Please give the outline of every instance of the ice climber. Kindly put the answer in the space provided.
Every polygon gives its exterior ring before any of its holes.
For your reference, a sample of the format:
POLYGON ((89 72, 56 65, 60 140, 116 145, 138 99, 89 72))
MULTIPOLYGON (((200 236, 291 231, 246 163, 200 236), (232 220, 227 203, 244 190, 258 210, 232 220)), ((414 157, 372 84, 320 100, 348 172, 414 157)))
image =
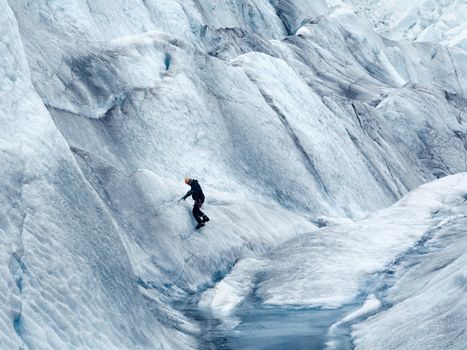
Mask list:
POLYGON ((209 218, 200 210, 204 202, 205 198, 204 194, 201 187, 196 179, 192 179, 186 176, 185 179, 185 184, 189 185, 191 188, 179 201, 183 199, 184 200, 191 195, 194 201, 194 204, 192 212, 194 217, 198 224, 197 223, 196 229, 198 229, 205 225, 205 223, 209 221, 209 218))

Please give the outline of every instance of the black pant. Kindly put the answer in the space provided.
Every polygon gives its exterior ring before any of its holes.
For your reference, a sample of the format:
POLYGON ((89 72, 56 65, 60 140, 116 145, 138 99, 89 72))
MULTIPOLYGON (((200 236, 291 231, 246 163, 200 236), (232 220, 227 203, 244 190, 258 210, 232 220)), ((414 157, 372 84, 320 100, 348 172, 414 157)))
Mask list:
POLYGON ((195 219, 198 223, 202 223, 202 219, 205 215, 201 210, 201 208, 204 202, 205 201, 201 199, 197 199, 194 204, 192 212, 195 219))

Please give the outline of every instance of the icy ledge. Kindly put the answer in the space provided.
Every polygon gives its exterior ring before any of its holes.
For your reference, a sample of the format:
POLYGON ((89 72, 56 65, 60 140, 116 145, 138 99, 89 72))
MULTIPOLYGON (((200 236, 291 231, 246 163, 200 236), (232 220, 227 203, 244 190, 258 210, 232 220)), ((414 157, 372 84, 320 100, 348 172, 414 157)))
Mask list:
MULTIPOLYGON (((355 223, 345 224, 321 229, 312 233, 298 236, 280 246, 267 256, 260 259, 245 260, 236 265, 231 274, 213 288, 205 292, 200 301, 200 307, 213 313, 214 316, 226 320, 235 321, 230 317, 236 308, 252 291, 265 304, 280 306, 334 308, 354 302, 361 294, 366 292, 371 276, 382 271, 448 217, 459 211, 459 203, 465 203, 467 191, 467 173, 460 173, 422 186, 407 195, 394 205, 355 223)), ((455 280, 465 282, 465 274, 455 280)), ((227 321, 226 325, 236 325, 227 321)))

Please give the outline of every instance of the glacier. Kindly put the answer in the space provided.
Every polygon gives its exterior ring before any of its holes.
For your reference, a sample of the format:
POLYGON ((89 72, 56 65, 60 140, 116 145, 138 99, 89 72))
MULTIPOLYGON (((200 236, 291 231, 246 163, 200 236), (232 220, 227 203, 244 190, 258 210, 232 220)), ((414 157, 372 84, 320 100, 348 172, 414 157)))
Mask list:
POLYGON ((242 325, 241 309, 254 294, 255 307, 276 308, 289 320, 307 318, 308 312, 329 311, 329 322, 320 330, 323 344, 332 348, 351 342, 357 349, 449 347, 460 349, 465 342, 465 234, 467 150, 467 57, 465 42, 465 1, 416 1, 404 8, 401 1, 212 0, 50 1, 0 0, 0 135, 0 211, 0 295, 1 349, 187 349, 219 345, 204 336, 206 320, 214 322, 214 331, 229 335, 242 325), (201 231, 195 231, 189 203, 175 203, 186 190, 182 180, 185 174, 199 179, 207 196, 206 211, 213 220, 201 231), (345 341, 334 335, 345 333, 345 341))

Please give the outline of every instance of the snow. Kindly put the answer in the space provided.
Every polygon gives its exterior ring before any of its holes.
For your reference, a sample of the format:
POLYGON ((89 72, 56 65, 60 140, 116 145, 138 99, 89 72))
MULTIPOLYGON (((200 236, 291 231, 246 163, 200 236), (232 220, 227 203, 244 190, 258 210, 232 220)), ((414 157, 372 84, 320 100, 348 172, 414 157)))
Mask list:
MULTIPOLYGON (((465 98, 467 81, 464 4, 447 1, 445 5, 429 3, 442 13, 416 34, 402 25, 427 17, 402 16, 394 9, 394 20, 413 43, 386 40, 348 2, 291 0, 167 1, 45 1, 0 0, 0 120, 0 169, 2 181, 0 188, 0 347, 46 349, 75 348, 195 348, 201 331, 197 321, 184 314, 183 306, 189 299, 206 291, 201 300, 202 309, 235 325, 235 309, 254 289, 269 304, 334 307, 353 300, 366 276, 382 269, 443 217, 430 218, 432 209, 451 205, 450 176, 433 187, 423 187, 394 207, 365 218, 369 213, 389 206, 416 187, 435 178, 467 171, 465 98), (212 220, 201 231, 194 231, 190 202, 175 202, 188 190, 182 181, 185 174, 199 179, 208 198, 203 208, 212 220), (264 272, 264 281, 254 279, 258 272, 264 272)), ((355 330, 357 339, 365 332, 364 324, 355 330)))

